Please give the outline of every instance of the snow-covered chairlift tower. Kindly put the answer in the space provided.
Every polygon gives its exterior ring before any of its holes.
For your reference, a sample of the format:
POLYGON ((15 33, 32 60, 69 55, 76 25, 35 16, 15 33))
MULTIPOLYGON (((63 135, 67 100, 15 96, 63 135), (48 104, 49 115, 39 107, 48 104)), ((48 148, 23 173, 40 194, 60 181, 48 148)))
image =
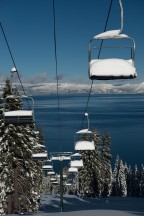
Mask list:
POLYGON ((137 75, 137 74, 135 66, 135 43, 134 39, 124 34, 120 34, 121 30, 110 30, 112 31, 107 31, 103 33, 99 34, 95 36, 89 41, 88 58, 88 68, 89 78, 92 80, 107 80, 126 79, 132 79, 138 76, 137 75), (96 40, 111 40, 109 39, 114 40, 124 40, 124 39, 132 41, 132 45, 128 46, 124 46, 120 47, 116 46, 104 47, 101 48, 104 53, 104 48, 110 48, 112 52, 113 47, 114 48, 130 48, 131 50, 130 56, 126 59, 120 58, 107 58, 103 59, 93 58, 92 55, 92 51, 97 51, 95 50, 100 48, 99 47, 95 47, 93 42, 96 40))

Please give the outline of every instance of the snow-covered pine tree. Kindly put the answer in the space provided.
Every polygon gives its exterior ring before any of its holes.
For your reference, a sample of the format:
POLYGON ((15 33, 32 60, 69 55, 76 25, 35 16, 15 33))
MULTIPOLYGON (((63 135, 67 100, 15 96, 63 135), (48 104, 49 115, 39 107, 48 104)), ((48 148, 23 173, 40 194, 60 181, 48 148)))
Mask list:
POLYGON ((120 168, 119 172, 120 186, 120 196, 127 196, 127 185, 126 181, 125 168, 123 164, 123 162, 124 161, 120 160, 120 168))
POLYGON ((101 183, 102 185, 101 175, 100 170, 101 172, 100 158, 100 154, 98 145, 100 144, 100 136, 97 130, 93 129, 92 132, 91 136, 84 135, 83 138, 85 140, 94 141, 95 146, 95 150, 93 151, 83 151, 79 152, 81 153, 84 166, 80 169, 79 175, 80 183, 80 191, 81 195, 86 196, 90 196, 99 197, 101 194, 101 183))
POLYGON ((120 162, 119 155, 117 155, 116 158, 114 166, 113 174, 112 185, 112 196, 118 196, 119 186, 120 186, 118 176, 119 170, 119 166, 120 162))
MULTIPOLYGON (((4 213, 4 205, 6 197, 5 187, 5 183, 6 182, 2 181, 1 175, 2 177, 3 167, 5 166, 3 162, 2 164, 0 160, 0 215, 3 215, 4 213)), ((2 105, 3 101, 4 100, 0 99, 0 125, 1 125, 3 121, 3 117, 2 115, 3 111, 3 107, 2 105)), ((0 147, 0 159, 2 155, 1 152, 1 145, 0 147)), ((1 140, 1 136, 0 138, 1 140)))
POLYGON ((140 181, 140 196, 143 197, 144 197, 144 165, 142 164, 141 168, 140 181))
POLYGON ((36 126, 36 130, 39 142, 39 144, 44 145, 45 141, 43 130, 40 124, 37 124, 36 126))
POLYGON ((125 172, 125 168, 123 164, 123 161, 121 160, 120 159, 118 155, 117 155, 115 164, 114 168, 113 177, 112 195, 115 196, 126 196, 127 194, 127 188, 126 179, 125 172))
MULTIPOLYGON (((91 184, 91 170, 89 166, 90 166, 90 155, 92 151, 80 151, 81 157, 83 161, 83 167, 81 168, 79 168, 79 187, 81 196, 87 196, 92 193, 91 184)), ((83 140, 89 140, 89 137, 88 136, 84 134, 82 137, 83 140)))
POLYGON ((132 184, 131 186, 132 182, 132 173, 131 166, 127 166, 127 164, 124 165, 125 169, 125 173, 127 186, 127 196, 130 197, 132 193, 132 184))
MULTIPOLYGON (((5 213, 20 212, 22 211, 33 212, 37 210, 39 206, 38 200, 40 195, 40 188, 42 176, 41 169, 42 171, 42 163, 40 163, 38 167, 37 163, 33 159, 32 154, 33 156, 33 151, 35 144, 37 140, 34 130, 34 125, 18 125, 10 124, 6 125, 1 122, 0 131, 0 157, 0 183, 1 181, 0 191, 4 191, 1 194, 2 199, 0 201, 1 211, 4 211, 5 213), (8 206, 6 205, 8 200, 8 206)), ((22 108, 21 99, 16 99, 12 101, 9 99, 4 107, 8 110, 18 110, 22 108)), ((6 84, 3 90, 3 98, 8 97, 6 96, 12 95, 11 86, 10 80, 6 79, 6 84)), ((20 94, 15 90, 12 91, 16 95, 20 94)))
POLYGON ((102 184, 102 194, 100 194, 104 197, 110 196, 112 188, 112 172, 111 161, 112 157, 110 147, 110 139, 107 129, 102 137, 102 141, 101 154, 101 168, 102 184))
POLYGON ((140 175, 137 165, 136 166, 135 164, 134 169, 132 172, 132 180, 131 178, 132 182, 132 196, 135 197, 139 197, 140 195, 140 175))

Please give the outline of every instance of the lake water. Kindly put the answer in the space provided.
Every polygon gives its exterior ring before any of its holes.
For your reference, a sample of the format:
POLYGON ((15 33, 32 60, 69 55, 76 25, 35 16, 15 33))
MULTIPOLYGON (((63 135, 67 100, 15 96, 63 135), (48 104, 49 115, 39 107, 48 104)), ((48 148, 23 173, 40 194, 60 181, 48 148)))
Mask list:
MULTIPOLYGON (((97 128, 102 135, 107 128, 111 139, 111 148, 112 152, 113 160, 114 161, 117 154, 125 161, 132 166, 135 164, 141 165, 140 164, 144 163, 144 95, 115 95, 105 94, 101 95, 91 95, 87 112, 89 112, 90 126, 97 128)), ((74 151, 74 138, 75 132, 81 129, 82 120, 83 118, 87 100, 87 95, 66 95, 60 96, 60 125, 61 123, 60 132, 60 137, 59 134, 58 109, 57 106, 57 96, 34 96, 35 104, 35 115, 36 123, 40 123, 43 129, 45 135, 46 145, 49 152, 55 152, 59 151, 61 146, 62 151, 74 151)), ((83 128, 87 128, 87 123, 86 118, 83 125, 83 128)))

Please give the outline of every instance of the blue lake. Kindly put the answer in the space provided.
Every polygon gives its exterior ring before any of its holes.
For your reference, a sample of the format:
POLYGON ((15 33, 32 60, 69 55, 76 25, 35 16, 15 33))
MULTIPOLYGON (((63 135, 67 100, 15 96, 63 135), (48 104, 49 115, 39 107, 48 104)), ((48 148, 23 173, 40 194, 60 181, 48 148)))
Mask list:
MULTIPOLYGON (((90 126, 97 128, 101 135, 107 128, 111 139, 111 148, 112 152, 113 160, 114 161, 117 154, 125 161, 132 166, 135 164, 141 165, 140 164, 144 163, 144 95, 140 94, 134 95, 115 95, 105 94, 101 95, 91 95, 87 112, 89 112, 90 126)), ((35 115, 36 123, 41 124, 45 135, 46 145, 49 152, 55 152, 59 151, 61 145, 62 151, 74 151, 74 138, 75 132, 81 129, 82 120, 83 118, 87 100, 87 95, 68 95, 70 94, 60 96, 60 132, 59 127, 57 101, 57 96, 34 96, 35 104, 35 115)), ((83 128, 87 128, 87 123, 86 118, 83 125, 83 128)))

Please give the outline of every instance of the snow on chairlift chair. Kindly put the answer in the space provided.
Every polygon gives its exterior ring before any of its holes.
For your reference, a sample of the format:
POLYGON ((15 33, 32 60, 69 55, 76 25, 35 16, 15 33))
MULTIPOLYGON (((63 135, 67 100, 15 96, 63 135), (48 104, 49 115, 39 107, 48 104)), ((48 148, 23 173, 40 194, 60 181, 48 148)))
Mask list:
POLYGON ((75 143, 75 150, 81 151, 88 150, 95 150, 94 142, 92 141, 86 141, 82 140, 75 143))
POLYGON ((81 158, 81 154, 80 153, 76 153, 72 155, 71 156, 70 167, 74 167, 78 168, 83 167, 83 160, 81 158))
POLYGON ((25 96, 21 96, 9 95, 11 96, 7 96, 4 101, 4 106, 3 119, 5 124, 30 124, 34 123, 34 101, 32 97, 25 96), (30 99, 32 103, 32 109, 30 110, 19 110, 7 111, 6 106, 7 100, 11 100, 12 101, 16 99, 23 99, 28 100, 30 99))
MULTIPOLYGON (((88 61, 89 67, 89 78, 92 80, 106 80, 125 79, 132 79, 136 77, 137 75, 136 69, 135 66, 135 42, 132 38, 127 35, 123 34, 119 34, 120 31, 118 30, 111 30, 113 31, 108 31, 95 36, 90 40, 89 45, 89 50, 88 57, 89 63, 88 61), (92 51, 93 49, 97 49, 99 47, 94 47, 92 42, 95 40, 109 40, 107 39, 120 40, 126 39, 132 41, 132 46, 130 47, 131 51, 131 54, 129 58, 128 59, 116 58, 97 59, 92 57, 92 51)), ((109 48, 114 48, 112 47, 106 47, 109 48)), ((123 48, 126 48, 124 45, 123 48)), ((103 46, 102 49, 104 48, 103 46)), ((120 48, 122 47, 117 47, 120 48)))

